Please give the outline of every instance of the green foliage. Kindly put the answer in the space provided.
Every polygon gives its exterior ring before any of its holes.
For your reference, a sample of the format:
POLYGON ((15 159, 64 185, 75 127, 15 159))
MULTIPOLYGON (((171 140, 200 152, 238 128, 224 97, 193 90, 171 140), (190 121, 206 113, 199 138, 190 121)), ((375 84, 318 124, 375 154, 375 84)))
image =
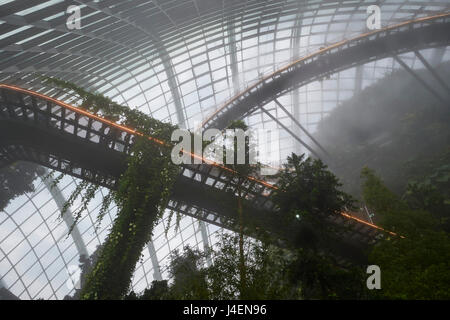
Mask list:
POLYGON ((304 217, 314 217, 320 214, 333 214, 338 213, 346 208, 350 209, 353 205, 353 201, 350 196, 340 190, 342 185, 333 173, 328 170, 326 165, 319 159, 307 158, 303 155, 292 154, 288 159, 284 166, 284 170, 280 173, 277 185, 278 189, 273 194, 273 200, 287 219, 291 221, 304 217))
MULTIPOLYGON (((234 164, 226 164, 226 166, 234 171, 238 175, 241 180, 246 180, 247 176, 252 176, 260 169, 260 164, 250 164, 250 154, 256 147, 252 142, 253 137, 250 131, 250 136, 246 139, 244 144, 245 148, 244 152, 245 154, 245 164, 237 164, 237 156, 238 152, 242 152, 241 148, 244 147, 237 143, 237 138, 234 139, 233 144, 232 149, 227 147, 224 151, 224 155, 223 160, 225 164, 226 162, 225 160, 228 153, 234 152, 233 153, 234 164)), ((228 129, 240 129, 246 132, 249 128, 244 122, 240 120, 236 120, 231 122, 227 128, 228 129)), ((233 173, 233 177, 237 176, 233 173)))
POLYGON ((368 207, 376 213, 378 221, 385 229, 400 233, 401 236, 414 237, 423 230, 431 229, 437 227, 437 222, 431 214, 422 209, 416 210, 411 210, 408 205, 385 186, 380 177, 378 177, 372 169, 364 168, 361 174, 363 181, 363 198, 368 207))
POLYGON ((146 290, 140 297, 133 293, 127 298, 147 300, 170 299, 183 300, 187 299, 202 300, 206 299, 219 300, 233 300, 245 298, 254 300, 273 299, 297 299, 299 291, 297 287, 292 286, 286 269, 291 261, 290 252, 250 238, 245 238, 246 268, 247 285, 242 293, 240 277, 237 271, 240 267, 239 252, 239 235, 235 234, 220 233, 218 245, 215 251, 206 253, 186 247, 182 253, 176 252, 172 253, 169 271, 173 281, 169 286, 167 281, 153 282, 151 288, 146 290), (205 266, 205 260, 209 254, 213 262, 211 266, 205 266))
POLYGON ((80 280, 79 278, 80 284, 80 288, 75 288, 75 291, 72 297, 68 295, 64 297, 64 300, 80 300, 81 288, 84 288, 86 281, 87 277, 92 270, 92 269, 99 257, 102 247, 100 244, 96 249, 90 256, 82 255, 80 256, 79 261, 79 268, 81 269, 80 280))
MULTIPOLYGON (((55 85, 60 88, 67 90, 76 95, 81 101, 78 107, 114 122, 134 129, 146 135, 156 138, 170 138, 171 134, 175 127, 169 124, 157 120, 150 117, 144 113, 126 106, 121 106, 110 99, 98 93, 91 93, 79 87, 72 83, 55 78, 43 77, 44 82, 50 85, 55 85)), ((165 140, 170 142, 170 139, 165 140)))
MULTIPOLYGON (((366 166, 377 171, 390 189, 399 195, 403 194, 410 179, 420 180, 425 176, 431 174, 435 167, 448 165, 449 159, 442 154, 450 149, 450 110, 447 104, 439 101, 405 71, 395 71, 355 95, 335 108, 318 125, 316 137, 332 156, 333 161, 330 165, 332 170, 344 184, 344 190, 359 198, 361 194, 359 176, 362 168, 366 166)), ((449 65, 445 64, 436 69, 446 82, 450 81, 449 65)), ((426 81, 434 82, 428 70, 417 70, 418 75, 426 81)))
MULTIPOLYGON (((248 176, 254 176, 260 166, 256 165, 250 164, 250 156, 256 146, 252 142, 253 138, 250 131, 250 136, 245 138, 245 144, 238 143, 237 136, 232 142, 232 146, 227 146, 223 157, 225 165, 233 171, 233 173, 226 173, 229 177, 230 180, 236 181, 236 188, 230 186, 224 191, 237 195, 237 219, 235 228, 239 230, 238 244, 237 251, 239 254, 237 261, 239 261, 237 268, 239 271, 239 285, 236 289, 241 299, 248 299, 250 293, 248 291, 250 278, 248 278, 244 232, 245 227, 249 225, 244 210, 243 204, 245 200, 242 187, 244 183, 248 182, 248 176), (238 154, 243 154, 245 154, 244 164, 238 164, 238 154), (233 163, 231 164, 227 163, 226 159, 232 151, 233 163)), ((242 129, 245 133, 248 129, 248 127, 243 121, 237 120, 230 123, 227 129, 242 129)), ((249 186, 248 192, 252 192, 252 187, 249 186)))
POLYGON ((289 252, 264 241, 263 242, 245 237, 244 242, 246 281, 244 289, 240 280, 240 275, 237 271, 240 267, 240 257, 239 242, 240 240, 238 235, 224 233, 220 235, 220 240, 216 249, 212 254, 213 265, 207 269, 207 273, 211 299, 285 299, 294 299, 299 298, 297 288, 290 284, 286 269, 292 258, 289 252))
POLYGON ((428 174, 417 175, 417 177, 409 181, 406 191, 403 197, 410 207, 414 209, 424 209, 431 213, 440 223, 446 232, 450 232, 450 148, 441 155, 441 156, 434 159, 434 161, 419 166, 421 167, 425 165, 428 169, 421 172, 431 172, 428 174))
POLYGON ((366 295, 363 287, 364 281, 361 268, 348 268, 344 269, 335 262, 331 255, 324 255, 323 249, 319 249, 318 243, 323 243, 325 248, 329 244, 340 240, 340 228, 328 225, 325 220, 326 215, 336 214, 345 210, 353 209, 353 200, 349 195, 341 191, 341 183, 327 168, 320 160, 292 154, 280 175, 277 184, 278 190, 274 193, 272 198, 274 202, 280 209, 280 216, 286 219, 286 225, 297 225, 295 245, 292 249, 294 258, 287 268, 290 282, 299 288, 301 297, 305 299, 360 299, 366 295))
POLYGON ((7 167, 0 168, 0 211, 4 210, 11 200, 28 192, 34 192, 34 187, 33 182, 38 175, 42 175, 44 171, 38 165, 26 162, 19 162, 14 163, 7 167))
POLYGON ((230 300, 246 299, 255 300, 314 299, 357 299, 366 298, 365 280, 361 268, 350 268, 344 269, 337 266, 328 259, 308 250, 298 250, 294 251, 280 248, 265 241, 260 241, 246 237, 244 244, 246 256, 246 287, 242 289, 239 272, 240 265, 239 254, 239 234, 220 233, 216 249, 209 253, 213 263, 209 268, 204 265, 206 254, 186 247, 183 253, 175 253, 170 264, 170 272, 174 280, 172 284, 167 285, 167 281, 156 282, 140 296, 131 293, 128 299, 197 299, 230 300))
MULTIPOLYGON (((332 170, 343 180, 345 190, 361 198, 375 215, 375 222, 388 230, 396 232, 398 236, 387 234, 375 246, 369 255, 370 263, 381 266, 382 288, 377 297, 388 299, 448 299, 450 267, 448 233, 450 229, 450 166, 450 128, 449 124, 450 116, 448 105, 437 100, 419 83, 404 71, 396 71, 364 90, 335 109, 319 124, 317 138, 327 149, 334 159, 332 170), (359 183, 359 174, 364 180, 362 187, 359 183)), ((445 80, 449 81, 448 64, 436 69, 445 80)), ((432 76, 426 70, 417 73, 426 81, 432 76)))
POLYGON ((177 250, 171 253, 171 261, 169 267, 169 274, 173 280, 171 284, 166 280, 152 282, 151 287, 145 290, 142 295, 138 295, 132 291, 125 299, 136 300, 200 300, 209 299, 208 285, 206 279, 206 270, 204 265, 206 254, 196 249, 192 249, 187 245, 181 253, 177 250))
POLYGON ((169 288, 167 280, 158 281, 154 280, 156 281, 152 281, 151 287, 145 290, 143 294, 140 298, 142 300, 166 300, 170 298, 171 298, 169 290, 169 288))
POLYGON ((399 206, 399 198, 384 185, 380 177, 376 176, 374 171, 366 167, 365 166, 361 172, 361 178, 365 180, 363 185, 362 192, 366 205, 377 212, 384 212, 399 206))
MULTIPOLYGON (((170 141, 170 136, 175 127, 169 124, 163 123, 146 115, 140 111, 119 105, 110 99, 98 93, 91 93, 70 82, 65 81, 55 78, 41 77, 44 83, 55 86, 78 98, 79 102, 79 107, 85 110, 109 120, 136 130, 145 135, 165 141, 170 141)), ((80 197, 82 201, 83 205, 75 214, 74 225, 78 222, 82 214, 94 197, 100 186, 86 182, 82 182, 71 195, 64 206, 61 215, 63 215, 72 204, 80 197)), ((116 196, 112 190, 104 197, 100 212, 97 218, 98 225, 100 225, 101 220, 116 196)), ((170 149, 169 145, 164 152, 170 149)), ((135 153, 139 153, 137 149, 135 153)))
POLYGON ((296 284, 300 289, 299 293, 303 299, 321 299, 325 300, 338 299, 364 299, 368 298, 368 292, 365 286, 365 275, 362 267, 351 266, 344 268, 336 264, 333 260, 328 257, 322 256, 311 250, 299 248, 296 252, 295 258, 288 268, 291 283, 296 284))
POLYGON ((421 229, 420 235, 398 239, 389 238, 384 240, 377 244, 369 256, 370 261, 381 268, 382 282, 382 288, 379 294, 380 297, 386 299, 443 299, 448 300, 450 296, 450 237, 447 233, 421 229))
POLYGON ((398 233, 398 236, 386 236, 376 244, 370 253, 369 258, 370 262, 380 266, 382 274, 382 291, 378 294, 380 298, 394 299, 450 299, 450 238, 448 233, 442 230, 443 226, 437 218, 415 203, 415 208, 411 208, 407 203, 397 197, 388 189, 384 185, 381 180, 373 171, 365 168, 362 175, 365 180, 363 186, 363 195, 366 202, 371 203, 372 207, 376 212, 382 226, 398 233))
POLYGON ((140 138, 133 146, 133 155, 128 162, 128 168, 119 181, 119 187, 114 198, 120 212, 114 222, 111 232, 106 240, 99 259, 88 278, 86 285, 82 293, 82 299, 117 299, 123 297, 128 291, 134 269, 144 245, 150 240, 152 230, 155 223, 161 216, 167 203, 170 192, 170 188, 174 181, 178 170, 170 163, 170 155, 168 151, 150 143, 144 138, 140 138), (155 157, 155 153, 162 156, 155 157))
MULTIPOLYGON (((162 290, 159 298, 170 299, 336 299, 348 299, 365 298, 367 294, 361 268, 341 268, 331 258, 322 256, 323 252, 318 250, 297 248, 282 248, 265 233, 261 233, 258 240, 245 236, 241 232, 231 234, 221 233, 214 251, 205 253, 187 248, 181 255, 177 251, 172 257, 170 272, 174 280, 172 284, 162 290), (212 262, 211 266, 205 268, 205 259, 209 253, 212 262), (245 280, 243 283, 241 270, 245 270, 245 280)), ((319 214, 333 214, 352 204, 348 196, 339 191, 340 184, 319 160, 307 159, 303 156, 292 155, 286 169, 280 176, 280 187, 283 191, 276 194, 275 199, 288 224, 298 222, 296 212, 304 212, 303 219, 319 214), (318 192, 326 192, 334 197, 320 197, 318 192), (289 210, 291 217, 282 210, 289 210)), ((317 226, 325 234, 332 234, 333 230, 318 226, 323 223, 323 219, 317 219, 317 226)), ((137 298, 144 299, 145 294, 137 298)), ((239 225, 247 226, 246 222, 239 225)))
POLYGON ((170 275, 173 279, 173 283, 170 289, 170 293, 173 298, 179 300, 190 300, 194 299, 201 300, 209 299, 208 285, 206 279, 206 271, 204 267, 206 255, 198 250, 185 247, 183 254, 176 251, 171 254, 171 262, 169 270, 170 275))

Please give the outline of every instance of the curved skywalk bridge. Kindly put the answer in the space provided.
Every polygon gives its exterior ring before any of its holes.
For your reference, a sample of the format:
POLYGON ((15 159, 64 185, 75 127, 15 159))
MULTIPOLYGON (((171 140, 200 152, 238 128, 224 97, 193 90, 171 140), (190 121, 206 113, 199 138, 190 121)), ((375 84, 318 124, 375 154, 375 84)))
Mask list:
POLYGON ((312 82, 320 80, 340 71, 381 59, 409 52, 431 48, 444 47, 450 44, 450 12, 409 21, 364 34, 351 39, 342 41, 321 49, 316 52, 301 58, 278 70, 268 75, 239 93, 220 107, 201 124, 205 129, 210 128, 225 129, 231 121, 243 118, 260 109, 264 110, 263 107, 271 101, 277 102, 277 98, 295 89, 312 82))
MULTIPOLYGON (((142 134, 81 109, 36 92, 0 83, 0 168, 19 160, 34 162, 54 170, 112 189, 116 188, 118 179, 126 168, 126 161, 135 137, 142 134)), ((237 183, 229 169, 217 164, 202 164, 198 165, 183 165, 173 189, 168 208, 218 226, 233 229, 232 223, 236 217, 236 193, 237 183), (235 192, 224 192, 225 188, 235 192)), ((257 178, 249 177, 247 181, 240 186, 246 200, 244 204, 247 219, 252 223, 247 232, 251 233, 253 228, 267 230, 288 241, 295 234, 296 226, 285 227, 268 196, 277 188, 257 178)), ((349 226, 344 233, 345 241, 333 244, 331 250, 339 257, 360 259, 362 249, 369 243, 374 242, 382 229, 363 221, 343 213, 323 217, 327 222, 349 226)), ((165 144, 162 141, 149 137, 150 143, 165 144)))

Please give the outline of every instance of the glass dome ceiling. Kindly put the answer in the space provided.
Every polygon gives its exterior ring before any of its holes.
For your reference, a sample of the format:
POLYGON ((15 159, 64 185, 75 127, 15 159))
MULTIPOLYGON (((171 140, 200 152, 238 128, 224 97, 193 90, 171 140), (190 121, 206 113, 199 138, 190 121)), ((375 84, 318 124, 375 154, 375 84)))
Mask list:
MULTIPOLYGON (((43 74, 63 79, 108 96, 117 102, 142 111, 157 119, 193 129, 227 100, 264 76, 298 58, 334 43, 366 32, 367 5, 379 4, 383 26, 449 11, 450 1, 418 1, 396 0, 377 1, 223 0, 194 0, 72 1, 0 0, 0 82, 18 85, 66 100, 70 99, 54 89, 39 84, 38 75, 43 74), (66 25, 68 5, 78 5, 81 9, 81 30, 68 30, 66 25)), ((78 265, 79 254, 91 254, 105 238, 116 213, 113 209, 96 231, 95 224, 100 202, 95 200, 85 213, 73 236, 66 236, 70 218, 59 219, 61 203, 80 181, 66 176, 59 185, 60 191, 47 189, 48 181, 37 178, 35 192, 16 198, 0 215, 0 284, 22 299, 60 299, 74 292, 66 285, 71 265, 78 265)), ((335 107, 392 70, 400 67, 394 59, 387 58, 335 73, 329 78, 314 82, 292 91, 278 99, 309 132, 314 132, 316 124, 335 107)), ((135 291, 141 291, 155 279, 166 278, 170 252, 188 244, 202 249, 213 244, 219 227, 186 216, 182 219, 178 233, 173 228, 165 235, 166 218, 155 228, 152 242, 143 250, 143 258, 136 268, 133 284, 135 291)), ((279 157, 281 162, 291 152, 306 152, 285 130, 280 129, 279 157)), ((244 120, 252 127, 276 128, 278 124, 259 110, 244 120)), ((421 52, 432 65, 450 59, 449 48, 427 49, 421 52)), ((303 135, 284 112, 273 102, 264 107, 302 138, 303 135)), ((421 68, 423 64, 412 54, 403 54, 402 58, 411 68, 421 68)))

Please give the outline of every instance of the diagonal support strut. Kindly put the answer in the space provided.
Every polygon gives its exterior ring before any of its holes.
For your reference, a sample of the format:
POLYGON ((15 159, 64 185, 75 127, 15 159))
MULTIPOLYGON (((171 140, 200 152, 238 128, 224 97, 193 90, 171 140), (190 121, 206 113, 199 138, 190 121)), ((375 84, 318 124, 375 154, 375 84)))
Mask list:
POLYGON ((318 158, 320 159, 320 157, 314 149, 313 149, 296 135, 295 133, 286 126, 283 124, 275 117, 263 107, 261 105, 261 110, 265 113, 274 121, 285 130, 295 139, 299 142, 308 150, 314 155, 318 158))
POLYGON ((425 81, 420 77, 403 61, 397 56, 394 56, 394 60, 396 61, 409 73, 419 82, 431 93, 440 101, 445 104, 448 102, 443 98, 441 96, 438 92, 434 89, 425 81))
POLYGON ((322 145, 303 127, 297 119, 295 119, 291 113, 276 99, 274 99, 275 103, 282 109, 297 126, 321 149, 321 151, 329 157, 330 157, 330 155, 322 145))

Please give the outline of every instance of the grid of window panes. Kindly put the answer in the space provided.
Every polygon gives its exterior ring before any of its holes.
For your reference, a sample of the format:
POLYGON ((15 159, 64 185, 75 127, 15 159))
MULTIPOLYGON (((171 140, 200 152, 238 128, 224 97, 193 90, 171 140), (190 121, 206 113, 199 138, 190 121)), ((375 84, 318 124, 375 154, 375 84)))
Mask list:
MULTIPOLYGON (((67 282, 73 267, 79 265, 79 254, 72 238, 68 233, 68 227, 61 218, 61 212, 40 178, 35 183, 35 192, 21 196, 15 200, 2 212, 0 223, 0 266, 2 281, 12 293, 23 299, 49 298, 60 299, 66 295, 74 293, 72 284, 67 282)), ((179 222, 179 227, 174 223, 175 217, 169 225, 169 212, 164 217, 155 228, 152 240, 156 252, 156 258, 159 262, 162 278, 169 278, 167 267, 171 252, 176 249, 180 251, 186 246, 203 250, 204 246, 198 220, 185 215, 179 222)), ((84 212, 76 226, 83 239, 83 244, 88 254, 92 254, 104 240, 117 213, 115 207, 111 208, 101 222, 97 221, 98 214, 101 206, 101 198, 107 190, 101 189, 84 212)), ((154 266, 151 261, 150 252, 147 246, 142 253, 142 257, 136 268, 132 287, 139 292, 148 287, 154 279, 154 266)), ((66 199, 70 196, 71 192, 80 181, 66 176, 58 185, 63 195, 66 199)), ((220 229, 213 225, 206 225, 206 232, 211 244, 215 241, 213 234, 220 229)), ((79 199, 71 207, 71 211, 76 212, 82 204, 79 199)))
MULTIPOLYGON (((360 1, 238 0, 179 0, 165 1, 133 0, 133 7, 126 1, 109 0, 89 1, 62 1, 0 0, 0 81, 21 85, 50 93, 55 91, 40 87, 36 81, 38 74, 55 76, 109 96, 119 103, 141 110, 158 119, 193 128, 229 98, 267 74, 294 60, 318 49, 366 31, 367 5, 380 4, 382 26, 448 11, 450 7, 449 1, 410 1, 406 0, 360 1), (68 5, 78 5, 81 10, 81 30, 66 29, 68 5)), ((0 275, 2 282, 15 294, 24 299, 42 298, 59 299, 70 292, 67 286, 68 266, 78 264, 78 253, 49 191, 37 179, 35 192, 15 199, 0 215, 0 275)), ((388 58, 334 74, 330 78, 308 84, 278 99, 312 134, 318 121, 337 105, 399 66, 393 59, 388 58)), ((167 266, 170 252, 187 244, 204 248, 198 220, 184 217, 176 234, 173 229, 166 234, 167 217, 155 229, 153 242, 163 278, 168 278, 167 266)), ((116 213, 113 209, 96 230, 96 218, 100 204, 100 195, 86 211, 77 227, 89 254, 103 241, 116 213)), ((154 265, 147 247, 136 270, 133 285, 138 292, 148 286, 154 278, 154 265)), ((280 128, 279 157, 281 162, 292 151, 305 151, 288 133, 280 128)), ((307 140, 284 112, 272 102, 264 107, 302 138, 307 140)), ((253 127, 278 128, 277 124, 258 110, 245 120, 253 127)), ((432 49, 421 52, 430 61, 438 62, 449 60, 450 56, 448 49, 432 49)), ((66 198, 80 181, 66 177, 59 185, 66 198)), ((411 54, 404 54, 402 59, 413 68, 421 68, 421 63, 411 54)), ((205 225, 209 241, 213 244, 217 226, 205 225)))

